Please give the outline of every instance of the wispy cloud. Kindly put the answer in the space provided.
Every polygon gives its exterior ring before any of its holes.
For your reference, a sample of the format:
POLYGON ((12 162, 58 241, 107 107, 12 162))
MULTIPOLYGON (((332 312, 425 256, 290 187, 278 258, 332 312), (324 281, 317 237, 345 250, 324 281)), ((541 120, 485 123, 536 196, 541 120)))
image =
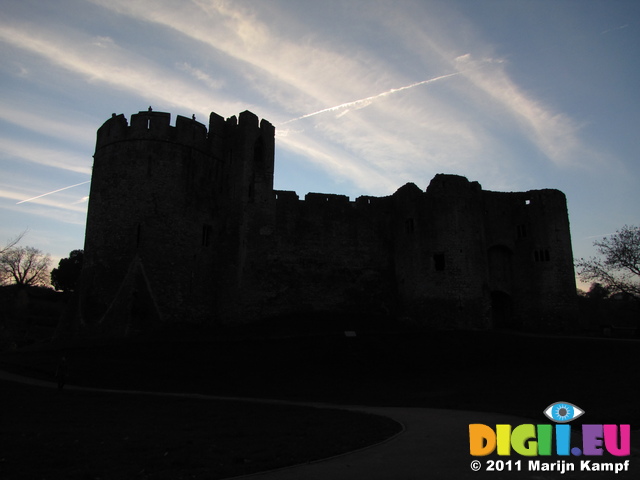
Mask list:
POLYGON ((89 195, 85 196, 75 202, 71 203, 74 205, 80 204, 87 203, 89 199, 89 195))
POLYGON ((0 137, 0 144, 6 157, 11 157, 54 168, 90 175, 91 171, 91 155, 81 156, 75 151, 70 151, 62 149, 56 150, 46 147, 42 147, 25 142, 5 137, 0 137))
POLYGON ((206 90, 195 83, 187 81, 165 67, 157 64, 151 60, 121 47, 111 40, 107 41, 102 37, 93 37, 74 30, 70 27, 62 33, 44 28, 40 25, 18 24, 0 24, 0 40, 37 55, 57 66, 83 78, 86 82, 102 84, 137 95, 148 100, 174 106, 179 106, 204 115, 209 112, 208 106, 218 103, 224 106, 228 105, 226 100, 216 98, 210 90, 206 90))
MULTIPOLYGON (((313 132, 306 130, 297 134, 296 145, 322 137, 325 143, 309 149, 310 160, 331 169, 337 168, 320 151, 336 153, 345 162, 361 162, 362 175, 375 177, 375 171, 384 166, 400 165, 414 174, 429 175, 439 161, 441 166, 463 161, 472 173, 476 168, 472 156, 484 155, 491 171, 491 156, 499 147, 499 142, 484 125, 482 115, 493 115, 512 128, 516 127, 522 139, 526 139, 558 167, 575 166, 590 155, 580 137, 580 125, 568 116, 545 105, 523 90, 508 74, 506 61, 498 57, 479 53, 485 48, 478 37, 473 50, 461 55, 454 38, 404 16, 401 21, 385 23, 382 18, 388 11, 378 13, 380 23, 388 29, 384 34, 406 39, 406 52, 414 53, 416 62, 446 66, 451 73, 421 81, 409 81, 375 53, 358 46, 341 46, 326 41, 290 39, 278 23, 269 24, 244 4, 202 0, 191 2, 178 12, 164 3, 130 2, 123 0, 92 0, 107 9, 172 29, 243 65, 244 79, 259 78, 252 86, 270 102, 263 116, 273 111, 276 116, 270 119, 278 126, 286 126, 296 121, 332 112, 337 113, 331 123, 349 118, 350 123, 338 123, 334 126, 314 123, 313 132), (416 117, 407 116, 407 103, 403 103, 404 110, 387 104, 384 114, 367 110, 367 118, 346 114, 407 90, 414 91, 414 104, 438 106, 438 111, 413 107, 416 117), (415 87, 455 76, 465 78, 468 88, 447 91, 450 100, 443 102, 415 87), (385 135, 398 122, 403 125, 402 138, 385 135), (465 130, 467 138, 453 145, 449 135, 465 130), (367 144, 381 147, 377 149, 369 148, 366 157, 356 158, 367 144), (469 104, 477 111, 475 120, 469 113, 469 104), (386 137, 389 143, 382 145, 375 137, 386 137), (413 157, 402 156, 411 149, 413 157), (465 146, 476 150, 462 151, 465 146), (287 112, 291 115, 279 121, 287 112), (399 88, 392 85, 407 85, 399 88)), ((284 131, 280 137, 280 147, 295 149, 291 131, 284 131)), ((209 73, 193 66, 191 74, 206 82, 209 73)), ((509 170, 503 159, 503 171, 509 170)))
POLYGON ((459 98, 466 100, 467 105, 484 116, 484 122, 498 122, 515 130, 521 140, 526 140, 556 166, 562 168, 591 165, 598 163, 600 154, 586 144, 585 139, 581 137, 581 124, 563 112, 537 98, 518 84, 509 73, 510 61, 515 63, 519 59, 507 59, 495 54, 491 45, 483 40, 482 34, 465 18, 459 16, 451 17, 449 22, 455 21, 457 35, 451 35, 451 24, 438 16, 416 19, 407 17, 387 9, 383 22, 386 27, 392 29, 397 38, 402 40, 406 48, 413 50, 416 56, 424 61, 428 60, 426 49, 454 70, 458 70, 473 88, 466 87, 457 91, 459 98), (460 53, 461 47, 465 53, 460 53))
MULTIPOLYGON (((457 172, 505 175, 510 166, 495 155, 504 148, 485 123, 493 115, 516 129, 559 167, 573 166, 584 151, 579 135, 579 125, 566 115, 552 110, 523 91, 508 74, 505 62, 494 56, 476 54, 483 49, 481 39, 473 52, 462 54, 450 35, 448 45, 430 29, 410 18, 388 23, 384 34, 406 39, 404 53, 426 71, 452 72, 417 81, 391 67, 389 61, 362 45, 341 45, 338 40, 288 36, 287 29, 305 31, 305 24, 287 25, 277 23, 277 11, 259 17, 248 3, 200 0, 185 3, 181 9, 166 1, 91 0, 109 11, 161 26, 194 42, 192 50, 202 57, 216 55, 216 68, 226 68, 254 90, 239 100, 219 76, 191 60, 172 63, 173 71, 122 47, 110 36, 89 37, 78 32, 60 35, 53 31, 42 33, 24 26, 0 26, 0 38, 37 54, 91 82, 99 82, 147 98, 205 115, 212 110, 233 114, 257 104, 259 113, 280 127, 308 118, 304 129, 284 130, 279 135, 279 149, 308 154, 308 160, 358 185, 381 185, 380 177, 400 181, 411 176, 427 177, 445 168, 457 172), (438 82, 438 95, 417 87, 438 82), (337 115, 322 123, 322 114, 332 112, 337 115), (451 83, 457 87, 441 88, 451 83), (442 81, 454 77, 456 82, 442 81)), ((378 13, 381 26, 388 11, 378 13)))
POLYGON ((269 25, 259 18, 249 9, 238 4, 221 1, 194 1, 177 10, 167 4, 145 1, 131 2, 119 0, 91 0, 105 8, 137 19, 162 25, 203 44, 214 51, 223 53, 229 59, 234 60, 247 78, 259 73, 260 80, 255 85, 256 89, 264 85, 268 95, 281 101, 279 109, 309 111, 320 105, 344 103, 336 100, 343 96, 359 98, 364 86, 370 87, 383 80, 393 80, 386 72, 385 66, 379 63, 375 56, 360 55, 356 57, 322 42, 301 42, 299 38, 290 39, 276 27, 283 25, 269 25), (372 81, 370 85, 363 85, 364 79, 372 81), (148 15, 151 9, 154 15, 148 15))
POLYGON ((579 159, 576 154, 584 153, 581 148, 579 136, 579 126, 569 117, 546 106, 525 94, 507 74, 502 66, 502 61, 498 62, 497 68, 487 69, 468 68, 480 62, 487 62, 486 58, 478 61, 469 54, 455 58, 455 64, 465 76, 477 88, 503 106, 510 116, 517 121, 521 128, 522 134, 526 137, 552 161, 563 166, 576 165, 579 159))
MULTIPOLYGON (((602 28, 594 31, 592 21, 565 23, 570 18, 593 19, 594 12, 578 13, 562 8, 551 22, 541 6, 531 6, 542 23, 522 22, 521 8, 491 5, 481 10, 470 2, 373 2, 366 0, 315 2, 232 0, 183 0, 135 0, 60 0, 40 9, 35 2, 4 2, 0 19, 1 79, 4 95, 0 103, 0 189, 3 235, 21 231, 27 222, 53 225, 48 238, 65 237, 62 254, 81 244, 88 188, 86 184, 15 205, 21 201, 89 180, 96 129, 113 112, 131 114, 150 105, 156 110, 205 119, 212 110, 226 117, 248 109, 276 125, 276 180, 278 187, 338 193, 386 195, 410 180, 424 189, 435 173, 457 173, 478 181, 487 189, 508 191, 552 187, 566 191, 573 220, 593 222, 592 209, 608 220, 600 232, 616 226, 610 211, 624 224, 637 193, 638 166, 629 160, 634 151, 632 108, 617 108, 627 98, 637 75, 626 60, 632 56, 628 7, 596 8, 602 28), (504 41, 517 34, 530 35, 534 43, 504 41), (588 79, 583 74, 597 64, 601 70, 588 79), (567 39, 584 39, 569 51, 567 39), (55 229, 55 219, 75 227, 55 229), (531 30, 515 32, 515 25, 531 30), (558 44, 557 51, 544 50, 558 44)), ((576 238, 592 235, 583 228, 576 238)))
MULTIPOLYGON (((278 127, 293 122, 279 119, 286 115, 296 119, 316 117, 321 113, 333 111, 343 114, 338 116, 339 123, 314 123, 311 129, 286 130, 279 134, 278 149, 298 153, 304 150, 309 161, 322 166, 326 170, 358 185, 380 185, 379 179, 391 175, 381 169, 390 168, 395 172, 413 162, 410 173, 433 164, 435 159, 444 157, 444 148, 465 144, 466 140, 454 139, 455 135, 464 129, 464 137, 477 147, 476 135, 461 121, 452 117, 452 109, 422 93, 411 102, 402 101, 401 95, 414 91, 420 86, 460 75, 456 69, 451 73, 419 81, 409 81, 399 72, 394 71, 374 53, 359 49, 357 56, 342 44, 287 37, 278 24, 268 25, 249 10, 235 3, 201 1, 188 4, 178 12, 154 1, 153 15, 148 14, 151 3, 93 0, 105 8, 140 20, 162 25, 196 41, 236 63, 244 78, 267 103, 259 113, 267 117, 278 127), (367 115, 343 115, 349 109, 357 109, 391 98, 397 98, 400 109, 384 101, 384 111, 367 109, 367 115)), ((194 73, 208 73, 198 68, 194 73)), ((424 177, 434 172, 419 174, 424 177)))
POLYGON ((77 118, 68 118, 68 115, 63 117, 61 112, 59 116, 52 117, 48 111, 25 111, 23 107, 13 99, 4 99, 0 101, 0 119, 6 122, 13 124, 41 135, 47 136, 68 142, 85 145, 88 139, 93 140, 95 133, 94 125, 90 124, 87 118, 83 123, 79 123, 77 118))
MULTIPOLYGON (((338 184, 348 179, 360 188, 357 194, 380 192, 393 192, 398 186, 394 179, 376 170, 375 165, 364 163, 357 157, 344 150, 342 147, 330 144, 312 137, 298 136, 291 136, 282 141, 282 147, 323 168, 338 184)), ((286 187, 296 189, 295 185, 286 187)))
POLYGON ((176 65, 179 69, 184 71, 188 73, 196 79, 206 85, 206 86, 215 90, 219 89, 223 86, 225 82, 220 79, 214 79, 208 74, 202 70, 193 66, 187 62, 181 62, 176 65))

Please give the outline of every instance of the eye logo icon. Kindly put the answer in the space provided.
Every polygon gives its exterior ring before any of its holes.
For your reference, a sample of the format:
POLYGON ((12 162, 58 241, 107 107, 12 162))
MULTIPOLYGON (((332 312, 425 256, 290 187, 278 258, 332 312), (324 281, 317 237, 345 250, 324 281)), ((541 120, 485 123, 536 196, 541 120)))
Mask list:
POLYGON ((557 423, 567 423, 576 419, 585 413, 584 411, 575 405, 568 402, 555 402, 547 407, 543 412, 546 417, 557 423))

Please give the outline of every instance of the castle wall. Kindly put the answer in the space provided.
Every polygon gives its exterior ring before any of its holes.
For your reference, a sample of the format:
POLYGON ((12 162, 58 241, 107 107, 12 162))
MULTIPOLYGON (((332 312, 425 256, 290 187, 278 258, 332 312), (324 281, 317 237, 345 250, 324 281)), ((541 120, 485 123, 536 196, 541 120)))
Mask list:
POLYGON ((352 203, 347 196, 310 193, 301 201, 294 192, 278 192, 274 194, 276 198, 276 216, 275 227, 269 240, 269 249, 257 268, 253 268, 254 288, 250 291, 261 291, 263 299, 260 303, 262 316, 301 312, 334 312, 338 311, 362 314, 366 312, 378 314, 388 313, 390 306, 395 300, 392 284, 388 250, 382 231, 383 219, 365 196, 352 203))
POLYGON ((437 174, 425 191, 410 183, 388 197, 360 197, 353 201, 344 195, 309 193, 301 200, 295 192, 273 191, 275 129, 249 111, 226 120, 212 112, 208 127, 194 120, 178 116, 173 127, 168 113, 146 111, 132 116, 130 126, 123 115, 115 115, 98 130, 86 231, 81 311, 86 323, 124 322, 131 328, 150 312, 161 320, 223 323, 242 322, 283 315, 299 315, 303 322, 305 313, 337 313, 362 316, 385 315, 414 318, 420 324, 440 328, 527 328, 559 322, 558 317, 572 309, 575 287, 566 198, 556 189, 512 193, 484 192, 479 184, 455 175, 437 174))
POLYGON ((485 318, 487 309, 484 287, 487 268, 484 246, 484 227, 480 208, 481 188, 476 182, 471 183, 463 177, 451 175, 437 175, 424 193, 414 186, 410 190, 405 186, 395 194, 396 202, 395 248, 396 266, 399 288, 404 298, 403 304, 410 315, 422 318, 431 325, 440 327, 449 326, 484 328, 488 326, 485 318))
MULTIPOLYGON (((561 325, 573 314, 575 296, 575 281, 568 215, 565 196, 561 191, 547 189, 512 193, 484 192, 484 202, 488 249, 494 266, 489 287, 492 293, 509 295, 511 319, 506 320, 507 326, 530 328, 543 325, 550 327, 561 325), (502 281, 508 277, 509 281, 502 281)), ((498 324, 505 323, 497 319, 498 324)))
POLYGON ((215 196, 214 204, 210 207, 215 218, 214 226, 215 234, 214 244, 215 252, 214 264, 210 274, 214 277, 215 285, 211 294, 217 299, 213 315, 221 322, 251 321, 259 310, 254 305, 260 300, 259 289, 254 286, 253 273, 270 250, 269 238, 275 219, 275 200, 273 192, 274 146, 275 129, 269 122, 261 121, 251 112, 242 112, 237 120, 234 116, 226 121, 212 113, 211 117, 212 149, 220 156, 223 166, 213 185, 215 196))

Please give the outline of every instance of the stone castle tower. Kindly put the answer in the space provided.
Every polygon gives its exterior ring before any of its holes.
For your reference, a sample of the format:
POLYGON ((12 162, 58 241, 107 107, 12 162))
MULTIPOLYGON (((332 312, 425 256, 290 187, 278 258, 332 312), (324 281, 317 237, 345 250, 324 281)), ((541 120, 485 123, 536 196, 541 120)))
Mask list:
POLYGON ((295 192, 273 190, 275 127, 247 111, 226 120, 212 112, 208 128, 193 119, 178 116, 174 127, 170 125, 170 114, 148 110, 132 115, 130 125, 123 115, 114 115, 98 130, 87 222, 80 305, 82 321, 119 332, 145 328, 146 322, 179 321, 210 323, 248 322, 269 317, 331 313, 409 317, 430 326, 461 328, 530 327, 570 312, 576 289, 565 195, 556 190, 503 193, 484 191, 478 183, 456 175, 437 175, 425 191, 409 183, 389 197, 360 197, 352 202, 344 195, 310 193, 301 201, 295 192))

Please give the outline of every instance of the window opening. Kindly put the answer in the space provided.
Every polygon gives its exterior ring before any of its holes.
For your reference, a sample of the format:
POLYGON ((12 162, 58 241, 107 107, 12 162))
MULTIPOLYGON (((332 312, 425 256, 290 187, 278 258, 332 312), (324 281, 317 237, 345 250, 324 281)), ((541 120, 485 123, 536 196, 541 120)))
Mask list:
POLYGON ((248 201, 253 204, 255 197, 255 178, 256 177, 252 176, 248 189, 248 201))
POLYGON ((550 253, 548 249, 541 249, 537 250, 534 250, 534 261, 537 262, 546 262, 550 261, 550 253))
POLYGON ((517 238, 526 238, 527 236, 527 228, 525 224, 520 224, 522 225, 517 225, 517 238))
POLYGON ((413 218, 410 218, 405 221, 405 227, 406 233, 410 234, 414 233, 415 229, 415 225, 414 220, 413 218))
POLYGON ((205 224, 204 226, 203 224, 202 235, 202 247, 206 247, 210 245, 212 229, 213 228, 209 225, 205 224))

